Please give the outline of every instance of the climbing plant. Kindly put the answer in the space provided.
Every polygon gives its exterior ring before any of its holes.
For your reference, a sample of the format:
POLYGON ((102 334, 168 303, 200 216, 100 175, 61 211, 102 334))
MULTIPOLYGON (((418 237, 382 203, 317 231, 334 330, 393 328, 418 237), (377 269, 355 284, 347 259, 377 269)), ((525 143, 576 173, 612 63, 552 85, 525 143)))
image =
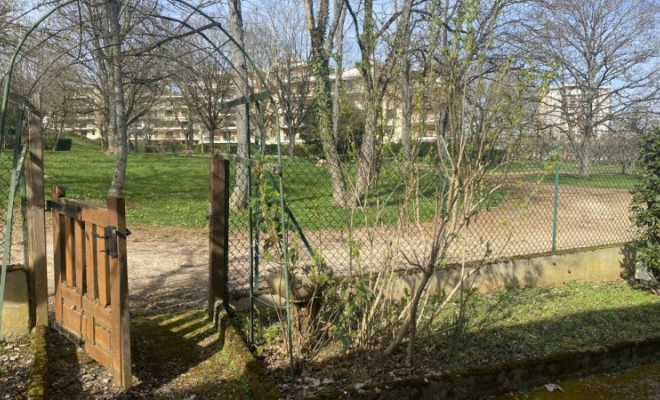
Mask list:
POLYGON ((637 228, 636 244, 638 260, 655 276, 660 276, 660 129, 655 129, 642 135, 638 159, 638 181, 633 190, 631 210, 633 222, 637 228))

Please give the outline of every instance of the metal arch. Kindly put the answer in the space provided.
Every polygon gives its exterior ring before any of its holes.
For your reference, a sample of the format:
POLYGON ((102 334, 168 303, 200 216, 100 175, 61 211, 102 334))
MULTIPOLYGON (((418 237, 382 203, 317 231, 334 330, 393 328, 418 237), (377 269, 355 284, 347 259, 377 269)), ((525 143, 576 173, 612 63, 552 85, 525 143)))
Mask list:
MULTIPOLYGON (((286 289, 286 304, 288 335, 288 342, 291 379, 294 373, 293 352, 293 346, 291 332, 291 323, 290 280, 288 268, 288 240, 283 186, 281 140, 279 115, 275 111, 275 126, 277 149, 277 156, 279 171, 278 175, 280 206, 280 220, 282 233, 283 267, 286 289)), ((37 20, 25 33, 21 39, 12 56, 7 73, 0 112, 0 132, 4 132, 9 95, 14 67, 18 56, 29 36, 46 20, 57 11, 69 5, 77 2, 79 0, 69 0, 52 8, 37 20)), ((171 0, 187 7, 205 18, 214 26, 221 30, 244 56, 262 84, 266 87, 266 81, 264 76, 246 51, 220 23, 197 7, 184 0, 171 0)), ((5 238, 5 244, 2 267, 3 271, 7 268, 9 249, 6 243, 11 243, 11 230, 5 238)), ((276 111, 276 103, 271 95, 271 107, 276 111)), ((12 180, 16 177, 16 166, 13 170, 12 180)), ((3 282, 6 276, 2 274, 3 282)), ((2 303, 0 297, 0 312, 2 303)), ((11 186, 16 186, 14 181, 11 186)))

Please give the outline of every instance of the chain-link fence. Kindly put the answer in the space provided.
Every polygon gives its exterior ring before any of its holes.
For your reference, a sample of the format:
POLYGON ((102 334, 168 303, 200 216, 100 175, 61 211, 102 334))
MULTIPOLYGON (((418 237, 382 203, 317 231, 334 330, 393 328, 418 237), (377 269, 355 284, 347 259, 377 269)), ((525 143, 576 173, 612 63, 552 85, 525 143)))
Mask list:
POLYGON ((10 209, 9 196, 11 191, 12 175, 14 171, 19 169, 19 164, 21 160, 22 143, 16 143, 16 139, 21 136, 21 131, 26 132, 27 113, 23 113, 19 108, 9 106, 8 119, 2 137, 0 156, 0 196, 0 249, 4 249, 6 243, 7 225, 12 215, 12 241, 9 245, 8 264, 19 264, 23 262, 24 255, 22 251, 23 239, 22 233, 23 225, 21 214, 21 194, 20 176, 16 176, 12 209, 10 209))
MULTIPOLYGON (((531 141, 523 146, 511 164, 508 175, 501 171, 492 173, 490 179, 502 184, 488 199, 448 252, 449 262, 459 262, 465 253, 466 261, 483 259, 487 254, 491 259, 626 242, 632 240, 634 231, 630 222, 628 210, 635 179, 630 161, 595 154, 586 165, 581 165, 571 151, 570 144, 564 143, 559 152, 554 145, 540 152, 538 143, 531 141)), ((436 194, 439 184, 437 174, 429 174, 427 178, 421 173, 414 202, 407 201, 410 216, 401 224, 400 219, 405 190, 399 168, 400 160, 386 159, 380 166, 378 180, 365 204, 343 207, 333 202, 333 186, 327 164, 313 157, 300 157, 283 163, 283 172, 286 202, 303 234, 298 234, 290 218, 290 246, 295 247, 299 253, 298 265, 311 265, 313 261, 307 245, 324 259, 337 276, 355 275, 373 271, 382 265, 396 240, 400 268, 406 268, 405 258, 423 257, 430 247, 436 216, 441 212, 436 194)), ((246 290, 250 275, 250 247, 247 210, 230 213, 230 287, 234 293, 246 290)), ((278 267, 273 261, 261 256, 258 267, 260 275, 278 267)), ((347 183, 355 174, 357 164, 345 160, 343 167, 347 183)), ((420 159, 419 167, 422 171, 428 164, 420 159)), ((253 249, 263 251, 263 241, 253 249)), ((232 183, 235 168, 232 164, 232 183)))

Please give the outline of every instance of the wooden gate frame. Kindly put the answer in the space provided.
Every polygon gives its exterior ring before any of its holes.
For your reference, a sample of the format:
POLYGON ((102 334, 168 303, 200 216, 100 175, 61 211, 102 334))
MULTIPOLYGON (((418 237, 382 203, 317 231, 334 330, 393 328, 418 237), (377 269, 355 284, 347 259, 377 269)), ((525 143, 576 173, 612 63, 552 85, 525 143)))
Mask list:
POLYGON ((108 197, 106 209, 77 200, 66 198, 65 187, 53 185, 51 200, 48 204, 53 216, 53 231, 55 291, 55 328, 84 348, 91 357, 112 371, 115 383, 127 389, 132 384, 130 346, 130 320, 128 306, 128 285, 126 245, 125 201, 123 197, 108 197))

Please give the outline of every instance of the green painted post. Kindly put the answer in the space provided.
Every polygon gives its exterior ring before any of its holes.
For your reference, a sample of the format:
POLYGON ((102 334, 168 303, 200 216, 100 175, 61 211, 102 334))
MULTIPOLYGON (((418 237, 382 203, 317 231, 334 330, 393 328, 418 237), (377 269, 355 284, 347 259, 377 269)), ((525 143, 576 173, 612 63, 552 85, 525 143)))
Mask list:
POLYGON ((554 170, 554 192, 553 215, 552 252, 555 252, 557 248, 557 236, 558 216, 559 194, 559 180, 560 172, 561 150, 561 144, 557 143, 556 149, 557 155, 557 159, 554 170))
MULTIPOLYGON (((255 264, 254 255, 254 226, 253 221, 252 186, 251 178, 252 170, 249 163, 247 163, 247 199, 249 215, 248 214, 249 234, 249 249, 250 265, 249 298, 249 333, 250 343, 254 345, 254 271, 255 264)), ((246 139, 245 143, 246 149, 246 157, 249 161, 251 159, 250 136, 250 110, 249 101, 245 103, 246 133, 246 139)))

